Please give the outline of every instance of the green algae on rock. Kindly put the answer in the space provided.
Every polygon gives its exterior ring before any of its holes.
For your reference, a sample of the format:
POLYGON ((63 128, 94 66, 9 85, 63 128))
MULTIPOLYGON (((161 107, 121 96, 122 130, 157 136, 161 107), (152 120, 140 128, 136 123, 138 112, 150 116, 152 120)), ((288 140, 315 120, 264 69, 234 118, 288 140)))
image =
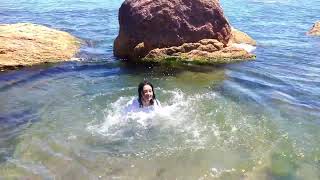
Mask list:
POLYGON ((166 48, 158 48, 150 51, 145 57, 140 60, 146 62, 152 62, 172 64, 179 63, 186 63, 203 65, 208 64, 223 64, 237 62, 247 60, 253 60, 256 56, 241 48, 235 47, 231 45, 226 47, 220 42, 214 39, 204 39, 196 43, 184 43, 183 45, 166 48))

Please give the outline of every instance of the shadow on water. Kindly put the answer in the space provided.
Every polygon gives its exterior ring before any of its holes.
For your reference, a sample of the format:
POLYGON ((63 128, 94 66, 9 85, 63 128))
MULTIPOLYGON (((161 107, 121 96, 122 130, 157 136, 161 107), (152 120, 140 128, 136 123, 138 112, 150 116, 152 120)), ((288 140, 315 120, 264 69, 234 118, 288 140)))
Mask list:
POLYGON ((123 72, 131 74, 129 73, 137 74, 141 73, 152 76, 159 76, 163 75, 172 76, 177 76, 181 73, 183 73, 187 71, 194 72, 206 73, 210 73, 213 71, 219 70, 223 69, 226 66, 221 64, 219 65, 199 65, 195 64, 177 63, 149 63, 129 62, 125 60, 120 60, 121 68, 125 71, 123 72))
POLYGON ((215 86, 220 83, 221 83, 226 79, 225 72, 225 65, 206 65, 184 64, 156 64, 152 63, 144 64, 126 63, 122 63, 121 69, 122 73, 134 75, 141 78, 140 82, 145 79, 154 81, 160 87, 164 86, 170 89, 173 88, 173 89, 178 87, 183 89, 186 88, 190 90, 197 90, 195 91, 206 89, 211 86, 215 86))
POLYGON ((34 111, 30 109, 26 109, 28 110, 23 110, 20 112, 2 113, 0 116, 0 163, 2 163, 6 161, 8 157, 10 157, 14 151, 15 145, 19 143, 17 137, 22 134, 24 130, 31 126, 31 124, 37 121, 38 119, 35 115, 34 111))
MULTIPOLYGON (((153 64, 151 63, 147 64, 129 63, 125 61, 113 61, 104 62, 104 61, 92 62, 88 61, 78 62, 70 62, 54 64, 55 63, 49 63, 40 65, 36 65, 31 67, 19 67, 16 69, 0 73, 0 92, 5 91, 11 88, 11 87, 20 86, 25 84, 42 78, 56 76, 54 75, 66 73, 91 71, 106 70, 106 71, 98 76, 105 77, 113 75, 140 75, 145 77, 145 79, 149 79, 155 77, 178 76, 186 72, 201 73, 209 73, 219 72, 219 75, 224 69, 224 65, 211 66, 183 64, 179 65, 169 65, 153 64)), ((87 73, 90 75, 90 72, 87 73)))

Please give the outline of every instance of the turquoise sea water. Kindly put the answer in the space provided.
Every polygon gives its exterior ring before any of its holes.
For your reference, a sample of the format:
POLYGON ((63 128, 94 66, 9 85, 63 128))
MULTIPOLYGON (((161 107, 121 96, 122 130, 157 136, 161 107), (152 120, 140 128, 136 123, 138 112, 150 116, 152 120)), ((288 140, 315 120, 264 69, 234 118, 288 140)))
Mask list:
POLYGON ((251 35, 258 43, 255 61, 215 67, 208 66, 204 67, 187 66, 181 67, 139 66, 128 65, 116 59, 112 53, 113 42, 118 32, 117 13, 122 1, 117 0, 101 1, 67 0, 61 1, 45 0, 2 0, 0 4, 0 23, 33 22, 66 31, 86 41, 79 54, 82 61, 38 66, 0 73, 0 179, 174 179, 320 179, 320 59, 319 54, 320 38, 305 35, 315 21, 320 20, 320 2, 316 0, 307 1, 287 0, 244 0, 220 1, 226 16, 233 26, 251 35), (151 114, 146 117, 140 114, 124 118, 121 112, 126 103, 136 96, 136 85, 146 77, 155 84, 157 96, 164 108, 161 112, 151 114))

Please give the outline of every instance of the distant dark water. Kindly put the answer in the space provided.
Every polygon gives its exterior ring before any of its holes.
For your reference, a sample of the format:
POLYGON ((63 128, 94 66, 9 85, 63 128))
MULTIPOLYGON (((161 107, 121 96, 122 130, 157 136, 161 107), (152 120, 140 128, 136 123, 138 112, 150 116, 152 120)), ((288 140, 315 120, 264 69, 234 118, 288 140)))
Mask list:
POLYGON ((320 18, 320 1, 271 0, 221 1, 225 14, 233 26, 251 35, 258 43, 256 51, 257 59, 253 61, 217 67, 187 67, 131 66, 117 60, 112 53, 113 42, 118 32, 117 16, 121 1, 116 0, 91 2, 81 0, 53 1, 26 1, 20 0, 14 1, 4 0, 0 5, 0 23, 30 22, 40 24, 66 31, 86 41, 79 54, 83 61, 44 65, 19 70, 0 73, 0 176, 5 178, 12 177, 84 179, 100 177, 106 179, 114 178, 127 179, 131 177, 163 179, 188 178, 195 179, 211 177, 222 179, 230 179, 266 177, 277 179, 319 179, 320 145, 320 59, 319 54, 320 38, 305 36, 306 31, 320 18), (148 118, 138 114, 123 121, 121 111, 128 101, 136 96, 136 85, 145 78, 150 79, 156 87, 157 95, 164 107, 164 111, 148 118))

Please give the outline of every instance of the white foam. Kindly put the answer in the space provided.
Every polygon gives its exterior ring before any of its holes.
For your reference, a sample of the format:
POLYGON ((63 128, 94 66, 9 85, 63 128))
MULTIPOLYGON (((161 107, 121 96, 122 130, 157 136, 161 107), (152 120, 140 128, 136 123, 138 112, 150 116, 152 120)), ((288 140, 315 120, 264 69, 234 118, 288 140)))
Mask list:
POLYGON ((255 50, 256 48, 257 47, 244 43, 239 43, 241 44, 235 43, 233 43, 232 46, 237 48, 241 48, 245 50, 250 53, 251 52, 255 50))
POLYGON ((197 108, 196 104, 205 99, 216 97, 209 94, 188 96, 178 89, 171 90, 169 91, 160 89, 161 93, 170 98, 165 102, 161 101, 162 108, 149 112, 132 112, 126 113, 124 110, 128 102, 135 98, 134 96, 130 97, 121 97, 106 108, 104 118, 102 122, 96 121, 86 128, 94 134, 101 135, 107 140, 113 141, 118 140, 125 140, 125 141, 144 138, 143 136, 151 129, 157 129, 159 133, 165 132, 169 132, 173 134, 161 134, 162 138, 164 136, 168 138, 174 139, 177 135, 180 136, 179 141, 180 143, 187 144, 200 148, 204 146, 209 134, 205 132, 209 129, 214 131, 215 127, 207 127, 199 124, 201 117, 196 114, 197 108), (180 142, 181 138, 184 138, 183 142, 180 142))

